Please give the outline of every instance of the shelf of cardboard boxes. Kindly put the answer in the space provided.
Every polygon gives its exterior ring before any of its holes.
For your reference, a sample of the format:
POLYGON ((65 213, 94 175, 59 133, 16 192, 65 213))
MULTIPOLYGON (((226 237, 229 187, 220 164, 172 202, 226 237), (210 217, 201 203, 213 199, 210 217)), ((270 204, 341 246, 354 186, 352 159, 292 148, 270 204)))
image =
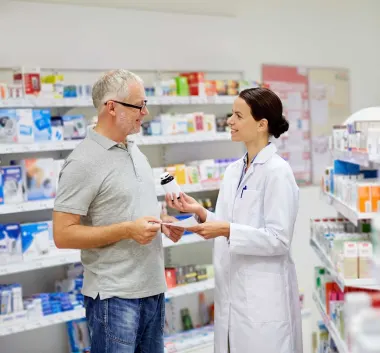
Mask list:
MULTIPOLYGON (((35 98, 11 99, 4 100, 0 100, 0 108, 28 108, 69 107, 73 108, 78 107, 93 107, 93 103, 91 97, 79 98, 50 98, 39 97, 35 98)), ((147 104, 151 106, 168 105, 183 105, 218 104, 232 104, 237 96, 230 96, 224 95, 226 96, 147 96, 148 103, 147 104)))
MULTIPOLYGON (((22 311, 6 315, 0 315, 0 336, 3 336, 53 325, 73 320, 79 319, 85 316, 84 310, 82 307, 77 309, 56 314, 48 315, 37 319, 29 320, 26 311, 22 311)), ((214 279, 209 279, 203 281, 184 285, 169 289, 166 293, 166 298, 171 298, 206 291, 214 288, 214 279)))
MULTIPOLYGON (((41 257, 36 259, 3 264, 0 263, 0 276, 18 273, 47 268, 69 264, 79 262, 81 261, 80 256, 80 251, 74 250, 57 250, 57 252, 41 257)), ((199 236, 195 234, 187 234, 189 235, 184 235, 180 241, 176 243, 173 242, 164 235, 162 235, 163 239, 163 244, 164 248, 192 244, 206 241, 199 236)))
POLYGON ((321 315, 323 319, 325 325, 335 343, 339 353, 349 353, 347 346, 340 334, 336 326, 333 321, 329 318, 326 312, 325 306, 323 304, 316 293, 313 294, 313 299, 316 304, 317 308, 321 315))
MULTIPOLYGON (((0 215, 29 212, 36 211, 52 209, 54 208, 54 199, 46 199, 48 200, 35 201, 31 201, 25 202, 18 204, 14 204, 0 205, 0 215)), ((220 186, 220 181, 211 181, 213 182, 208 182, 196 184, 189 184, 181 185, 182 192, 189 193, 212 191, 219 190, 220 186)), ((156 192, 158 196, 165 196, 163 189, 157 188, 156 192)))
MULTIPOLYGON (((199 133, 195 133, 172 135, 145 136, 141 135, 137 135, 132 139, 139 145, 163 145, 167 144, 190 143, 202 142, 225 141, 230 140, 230 133, 224 132, 217 133, 217 132, 204 132, 199 133)), ((80 144, 82 140, 66 140, 64 141, 40 143, 26 144, 0 144, 0 154, 32 153, 51 151, 62 151, 66 150, 68 151, 72 150, 80 144)))
POLYGON ((327 201, 327 203, 335 208, 337 212, 341 214, 352 223, 356 225, 357 226, 358 225, 358 221, 372 219, 375 214, 376 213, 362 213, 349 206, 332 194, 326 193, 325 194, 327 201))
POLYGON ((316 239, 312 238, 310 240, 310 244, 334 280, 343 292, 344 292, 345 287, 350 287, 371 289, 380 290, 380 285, 376 283, 376 282, 373 278, 357 279, 345 279, 341 274, 337 272, 334 265, 329 257, 324 250, 320 245, 316 239))

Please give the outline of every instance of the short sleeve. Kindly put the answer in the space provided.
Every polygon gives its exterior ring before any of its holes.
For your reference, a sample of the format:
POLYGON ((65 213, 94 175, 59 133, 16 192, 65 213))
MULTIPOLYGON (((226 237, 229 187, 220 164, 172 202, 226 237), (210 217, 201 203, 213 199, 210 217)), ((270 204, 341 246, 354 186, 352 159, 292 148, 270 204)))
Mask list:
POLYGON ((97 195, 100 185, 99 177, 97 175, 96 170, 93 171, 90 164, 82 161, 74 160, 69 160, 63 166, 59 176, 58 189, 55 201, 54 208, 55 211, 80 215, 84 216, 87 215, 89 207, 97 195))

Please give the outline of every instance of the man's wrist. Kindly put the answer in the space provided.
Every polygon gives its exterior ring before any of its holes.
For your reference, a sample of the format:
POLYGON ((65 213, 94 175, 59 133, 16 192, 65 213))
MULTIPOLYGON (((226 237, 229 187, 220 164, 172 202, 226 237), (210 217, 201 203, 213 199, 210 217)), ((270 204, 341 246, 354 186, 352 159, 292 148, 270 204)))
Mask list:
POLYGON ((202 223, 206 222, 207 218, 207 210, 203 207, 201 206, 196 212, 196 214, 200 222, 201 223, 202 223))

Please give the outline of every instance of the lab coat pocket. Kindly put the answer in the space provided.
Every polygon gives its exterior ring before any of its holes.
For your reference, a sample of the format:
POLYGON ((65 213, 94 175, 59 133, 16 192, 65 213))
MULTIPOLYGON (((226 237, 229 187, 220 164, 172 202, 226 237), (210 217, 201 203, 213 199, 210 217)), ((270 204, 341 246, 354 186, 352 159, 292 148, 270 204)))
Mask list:
POLYGON ((285 321, 287 316, 286 313, 287 312, 284 285, 283 279, 280 274, 255 271, 245 271, 245 290, 247 306, 249 313, 252 322, 264 322, 285 321))
POLYGON ((257 222, 259 222, 260 210, 260 195, 261 197, 260 191, 256 190, 244 190, 239 196, 238 200, 236 204, 236 209, 234 213, 234 222, 246 225, 257 226, 257 222))

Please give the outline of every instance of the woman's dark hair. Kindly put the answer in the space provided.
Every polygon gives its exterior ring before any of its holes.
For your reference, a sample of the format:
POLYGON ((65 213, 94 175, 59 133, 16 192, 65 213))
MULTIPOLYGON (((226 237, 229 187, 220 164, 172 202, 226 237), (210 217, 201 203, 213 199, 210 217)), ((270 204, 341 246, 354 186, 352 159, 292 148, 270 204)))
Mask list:
POLYGON ((250 107, 253 118, 257 121, 264 119, 268 120, 268 130, 269 134, 277 138, 289 129, 289 123, 283 115, 283 107, 280 98, 270 89, 258 87, 259 88, 254 88, 246 89, 240 92, 239 97, 243 99, 248 105, 250 107))

